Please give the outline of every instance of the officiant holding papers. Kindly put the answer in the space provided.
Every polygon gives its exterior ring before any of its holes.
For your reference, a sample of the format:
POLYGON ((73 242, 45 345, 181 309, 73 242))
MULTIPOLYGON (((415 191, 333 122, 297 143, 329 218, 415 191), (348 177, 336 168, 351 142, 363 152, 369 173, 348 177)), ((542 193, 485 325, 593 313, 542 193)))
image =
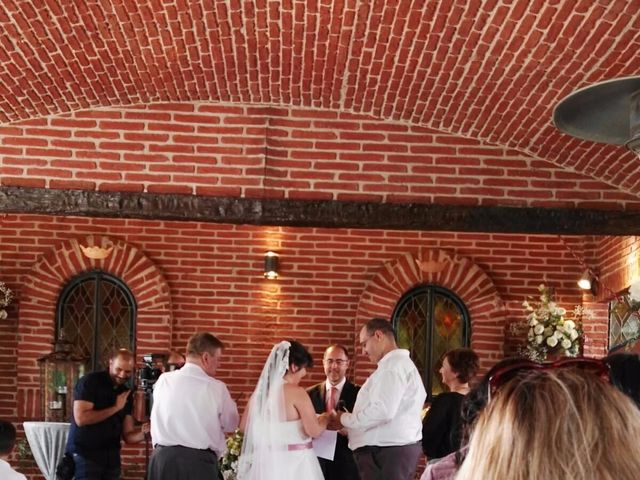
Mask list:
MULTIPOLYGON (((346 375, 349 365, 349 357, 348 350, 342 345, 335 344, 328 347, 324 353, 323 362, 326 380, 307 389, 315 410, 318 414, 338 409, 352 410, 360 387, 347 380, 346 375)), ((349 448, 346 430, 342 430, 337 433, 335 452, 332 460, 319 457, 319 461, 325 480, 359 480, 359 476, 352 452, 349 448)), ((336 434, 327 431, 326 435, 336 434)))

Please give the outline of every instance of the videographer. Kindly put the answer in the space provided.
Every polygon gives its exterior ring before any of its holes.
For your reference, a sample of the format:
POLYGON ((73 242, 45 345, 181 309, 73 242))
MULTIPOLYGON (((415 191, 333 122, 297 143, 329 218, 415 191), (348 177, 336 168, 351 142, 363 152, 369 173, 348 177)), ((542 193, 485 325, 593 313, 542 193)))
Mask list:
POLYGON ((127 443, 142 442, 149 429, 149 424, 142 425, 142 430, 134 430, 131 392, 127 383, 132 374, 134 366, 134 356, 128 349, 120 349, 113 354, 109 361, 109 369, 102 371, 90 373, 80 378, 74 389, 73 413, 66 451, 73 455, 76 480, 118 480, 120 476, 120 454, 121 438, 127 443))
POLYGON ((226 449, 224 432, 230 432, 237 428, 239 418, 236 405, 232 399, 225 384, 215 378, 223 346, 222 342, 210 333, 196 333, 188 341, 186 364, 179 370, 162 374, 155 385, 153 395, 153 406, 151 414, 151 434, 155 449, 149 467, 149 480, 197 480, 218 478, 217 459, 226 449))

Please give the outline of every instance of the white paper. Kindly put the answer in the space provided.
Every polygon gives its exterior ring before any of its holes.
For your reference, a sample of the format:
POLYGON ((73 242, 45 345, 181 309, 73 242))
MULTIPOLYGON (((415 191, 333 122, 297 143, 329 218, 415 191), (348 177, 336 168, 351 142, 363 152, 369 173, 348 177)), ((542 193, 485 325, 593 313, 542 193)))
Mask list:
POLYGON ((338 431, 326 430, 318 437, 313 439, 313 448, 316 456, 324 459, 333 460, 335 452, 337 439, 338 431))

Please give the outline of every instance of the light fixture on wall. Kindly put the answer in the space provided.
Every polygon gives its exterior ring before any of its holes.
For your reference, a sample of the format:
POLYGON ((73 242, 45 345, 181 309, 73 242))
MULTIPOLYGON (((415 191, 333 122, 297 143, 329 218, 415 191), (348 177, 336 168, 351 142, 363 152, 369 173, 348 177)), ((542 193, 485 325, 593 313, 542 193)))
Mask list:
POLYGON ((264 277, 270 280, 273 280, 278 278, 279 257, 277 253, 273 251, 266 251, 264 258, 264 277))
POLYGON ((586 269, 580 278, 577 283, 580 289, 591 292, 591 293, 595 294, 596 280, 595 276, 590 269, 586 269))

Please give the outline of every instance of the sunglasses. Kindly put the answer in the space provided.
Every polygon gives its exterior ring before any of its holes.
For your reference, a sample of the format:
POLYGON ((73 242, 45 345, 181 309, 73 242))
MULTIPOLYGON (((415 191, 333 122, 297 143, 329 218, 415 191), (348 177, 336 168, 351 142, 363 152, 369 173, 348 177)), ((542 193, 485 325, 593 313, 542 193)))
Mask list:
POLYGON ((552 362, 548 362, 540 363, 525 359, 503 367, 498 369, 489 377, 488 388, 488 399, 489 403, 499 389, 511 380, 532 371, 547 370, 553 370, 563 368, 571 368, 592 373, 601 379, 609 380, 609 367, 606 363, 599 359, 583 357, 577 357, 573 358, 565 358, 552 362))

